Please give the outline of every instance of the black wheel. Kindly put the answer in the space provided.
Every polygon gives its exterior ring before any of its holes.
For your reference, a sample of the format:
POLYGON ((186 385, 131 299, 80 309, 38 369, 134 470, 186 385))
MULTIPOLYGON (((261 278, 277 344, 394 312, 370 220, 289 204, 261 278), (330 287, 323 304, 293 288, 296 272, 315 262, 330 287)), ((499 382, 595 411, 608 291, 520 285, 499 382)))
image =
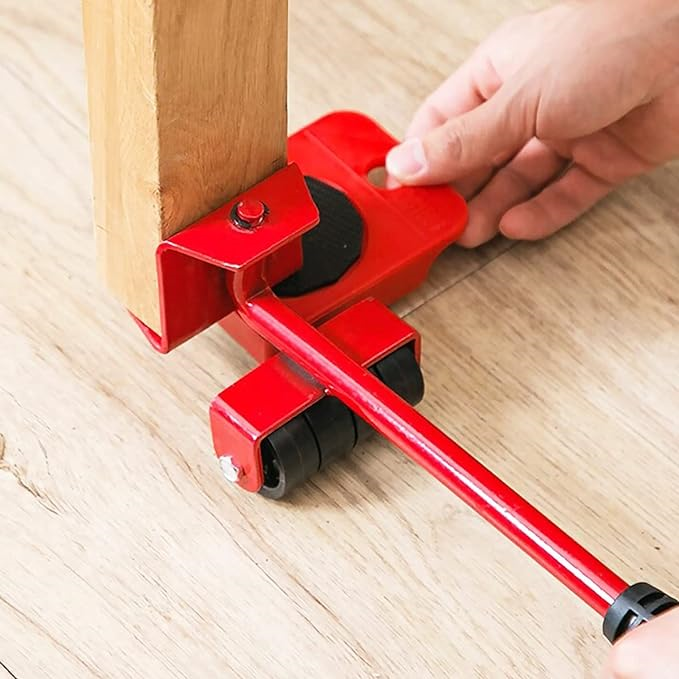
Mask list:
POLYGON ((356 443, 356 432, 353 415, 350 409, 338 399, 333 397, 325 397, 308 409, 303 413, 316 439, 320 456, 320 468, 324 468, 334 461, 342 457, 348 452, 352 450, 356 443))
POLYGON ((316 439, 304 415, 300 415, 275 431, 262 442, 261 449, 264 477, 264 486, 259 490, 261 494, 270 499, 281 499, 297 486, 304 482, 320 468, 320 458, 316 439))
POLYGON ((416 405, 421 402, 424 396, 424 379, 419 365, 416 359, 414 352, 410 346, 406 346, 392 353, 374 366, 375 371, 380 380, 388 386, 405 400, 412 405, 416 405))
MULTIPOLYGON (((265 482, 259 493, 270 499, 281 499, 296 487, 307 480, 317 471, 350 452, 358 442, 364 440, 374 432, 371 426, 336 398, 325 397, 273 433, 262 442, 261 451, 265 482)), ((424 396, 424 379, 411 346, 406 346, 397 350, 370 368, 379 379, 412 405, 419 403, 424 396)))

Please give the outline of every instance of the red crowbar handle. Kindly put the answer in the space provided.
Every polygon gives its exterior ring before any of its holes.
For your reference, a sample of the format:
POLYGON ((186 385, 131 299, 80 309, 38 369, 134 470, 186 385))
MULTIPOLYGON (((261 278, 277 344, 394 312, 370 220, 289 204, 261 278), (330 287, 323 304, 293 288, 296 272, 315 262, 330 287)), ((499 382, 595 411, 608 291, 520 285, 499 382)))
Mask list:
POLYGON ((240 312, 253 328, 325 385, 328 394, 335 396, 360 415, 375 428, 548 570, 598 613, 604 615, 616 599, 629 585, 588 552, 367 370, 356 363, 271 293, 267 292, 248 300, 240 312))
POLYGON ((419 336, 383 306, 419 285, 437 254, 460 234, 466 212, 461 198, 444 188, 396 190, 388 198, 364 179, 368 171, 382 162, 394 139, 361 115, 341 113, 324 118, 290 139, 290 154, 306 174, 320 177, 355 201, 370 230, 365 253, 336 284, 296 299, 282 301, 269 289, 299 269, 302 262, 301 239, 318 221, 318 211, 294 163, 159 246, 157 251, 162 323, 160 336, 142 325, 142 329, 155 348, 165 353, 219 320, 263 365, 215 398, 210 413, 217 456, 240 464, 233 467, 233 478, 243 487, 256 492, 262 485, 261 441, 324 395, 336 397, 480 514, 604 618, 604 635, 612 642, 631 629, 679 604, 646 582, 630 586, 366 369, 371 360, 412 340, 419 356, 419 336), (379 320, 354 325, 351 320, 370 312, 379 320), (268 399, 261 400, 262 389, 268 389, 268 399), (290 359, 299 367, 291 370, 290 359))
POLYGON ((355 362, 312 326, 301 318, 269 290, 244 302, 239 312, 250 326, 326 386, 326 393, 338 398, 367 421, 378 431, 476 511, 604 618, 604 634, 612 643, 631 629, 678 605, 677 601, 646 583, 629 585, 418 412, 367 370, 355 362))

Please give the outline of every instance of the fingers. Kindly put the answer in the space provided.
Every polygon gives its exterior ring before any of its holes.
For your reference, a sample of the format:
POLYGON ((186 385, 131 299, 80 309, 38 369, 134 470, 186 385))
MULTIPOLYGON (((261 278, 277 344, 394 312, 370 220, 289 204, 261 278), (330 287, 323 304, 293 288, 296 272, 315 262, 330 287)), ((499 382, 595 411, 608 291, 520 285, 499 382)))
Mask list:
POLYGON ((467 200, 471 199, 491 180, 498 168, 502 168, 516 155, 516 151, 512 150, 497 158, 489 165, 472 172, 452 182, 453 187, 467 200))
POLYGON ((443 124, 449 119, 467 112, 480 105, 497 91, 501 84, 500 78, 489 59, 477 52, 440 85, 425 101, 416 113, 407 131, 406 138, 422 137, 443 124))
POLYGON ((487 166, 473 172, 453 182, 453 188, 468 201, 475 196, 483 186, 485 186, 492 177, 495 170, 493 166, 487 166))
POLYGON ((677 653, 677 639, 679 639, 679 610, 673 610, 638 628, 624 637, 614 646, 604 673, 604 679, 676 679, 679 675, 679 653, 677 653))
POLYGON ((499 224, 504 214, 513 207, 530 199, 563 170, 568 162, 547 145, 534 138, 528 142, 520 152, 494 176, 484 188, 469 202, 469 218, 468 225, 458 243, 464 247, 475 247, 489 240, 497 234, 499 224))
POLYGON ((573 165, 560 177, 535 197, 509 210, 501 219, 499 229, 502 234, 512 239, 535 240, 547 237, 576 219, 609 193, 616 186, 595 176, 579 165, 573 165))
POLYGON ((413 137, 390 151, 386 159, 387 172, 403 185, 419 185, 449 183, 481 168, 494 164, 500 156, 519 149, 533 136, 535 115, 530 101, 518 102, 517 97, 501 88, 492 98, 472 110, 452 118, 427 134, 423 138, 413 137))

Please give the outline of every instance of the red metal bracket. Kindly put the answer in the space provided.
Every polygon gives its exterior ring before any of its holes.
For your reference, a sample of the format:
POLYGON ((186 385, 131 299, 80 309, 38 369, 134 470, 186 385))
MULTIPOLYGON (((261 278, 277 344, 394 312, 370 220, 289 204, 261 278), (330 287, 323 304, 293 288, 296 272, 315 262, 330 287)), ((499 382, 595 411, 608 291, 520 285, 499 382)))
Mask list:
POLYGON ((250 189, 245 195, 231 201, 188 228, 160 244, 156 254, 160 296, 161 334, 157 334, 138 320, 138 324, 153 347, 164 354, 235 311, 235 303, 225 283, 226 276, 257 264, 264 265, 272 285, 299 269, 301 262, 301 247, 299 238, 318 222, 318 213, 298 168, 292 164, 250 189), (241 229, 230 219, 233 208, 245 198, 264 202, 268 208, 267 220, 260 227, 250 230, 241 229))

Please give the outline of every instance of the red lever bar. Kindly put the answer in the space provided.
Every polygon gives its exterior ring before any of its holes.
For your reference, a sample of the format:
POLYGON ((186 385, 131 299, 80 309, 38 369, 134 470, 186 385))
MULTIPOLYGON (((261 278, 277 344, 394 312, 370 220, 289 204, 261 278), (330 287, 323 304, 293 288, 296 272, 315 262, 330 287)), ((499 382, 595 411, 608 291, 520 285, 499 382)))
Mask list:
POLYGON ((363 367, 358 364, 277 298, 270 290, 246 300, 241 300, 240 314, 252 328, 324 384, 327 393, 337 397, 496 527, 602 616, 628 587, 625 582, 553 523, 363 367))

